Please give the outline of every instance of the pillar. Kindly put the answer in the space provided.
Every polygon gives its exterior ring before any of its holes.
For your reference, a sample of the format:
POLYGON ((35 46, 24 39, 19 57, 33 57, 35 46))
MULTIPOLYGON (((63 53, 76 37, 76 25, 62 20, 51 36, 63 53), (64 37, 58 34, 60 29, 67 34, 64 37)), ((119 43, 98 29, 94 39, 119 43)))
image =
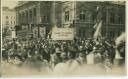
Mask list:
POLYGON ((41 21, 41 5, 40 7, 41 3, 39 2, 37 6, 37 12, 36 10, 38 20, 37 18, 37 23, 38 25, 41 21))

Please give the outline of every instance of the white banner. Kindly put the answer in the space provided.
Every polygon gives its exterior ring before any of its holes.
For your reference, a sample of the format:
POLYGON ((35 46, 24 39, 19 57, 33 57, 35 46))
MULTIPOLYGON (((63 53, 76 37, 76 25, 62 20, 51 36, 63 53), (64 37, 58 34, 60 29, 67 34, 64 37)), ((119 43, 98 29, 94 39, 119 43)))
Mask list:
POLYGON ((14 29, 12 32, 12 38, 16 38, 16 31, 14 29))
POLYGON ((53 28, 52 31, 52 39, 55 40, 73 40, 74 38, 74 28, 53 28))

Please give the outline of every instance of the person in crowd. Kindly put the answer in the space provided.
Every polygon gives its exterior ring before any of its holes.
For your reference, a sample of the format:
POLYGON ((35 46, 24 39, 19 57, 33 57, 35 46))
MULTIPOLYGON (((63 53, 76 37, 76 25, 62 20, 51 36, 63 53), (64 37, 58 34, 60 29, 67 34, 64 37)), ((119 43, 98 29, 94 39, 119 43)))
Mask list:
POLYGON ((123 58, 125 58, 124 51, 125 43, 121 44, 116 47, 113 40, 107 39, 101 39, 101 41, 95 41, 92 39, 78 39, 70 41, 62 41, 46 39, 30 39, 32 40, 13 39, 13 41, 11 42, 8 40, 4 40, 3 43, 3 55, 3 61, 7 60, 7 62, 14 61, 12 60, 17 60, 17 64, 18 64, 20 60, 20 63, 28 63, 25 61, 38 61, 44 64, 41 65, 52 67, 51 68, 53 69, 60 63, 66 64, 66 68, 67 66, 71 71, 76 68, 79 68, 81 65, 86 64, 94 64, 103 63, 109 59, 109 62, 112 64, 114 64, 115 52, 115 47, 120 53, 123 58))

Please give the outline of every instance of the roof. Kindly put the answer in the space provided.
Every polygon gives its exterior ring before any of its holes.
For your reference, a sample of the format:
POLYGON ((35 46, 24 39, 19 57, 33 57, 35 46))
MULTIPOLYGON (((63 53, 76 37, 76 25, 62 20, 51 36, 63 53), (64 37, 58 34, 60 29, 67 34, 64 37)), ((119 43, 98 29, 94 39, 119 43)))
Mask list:
POLYGON ((109 3, 121 5, 125 5, 125 1, 112 1, 109 3))
POLYGON ((31 1, 19 1, 16 7, 15 8, 19 7, 31 1))
POLYGON ((10 9, 9 7, 4 6, 3 8, 2 6, 2 11, 14 11, 14 9, 10 9))

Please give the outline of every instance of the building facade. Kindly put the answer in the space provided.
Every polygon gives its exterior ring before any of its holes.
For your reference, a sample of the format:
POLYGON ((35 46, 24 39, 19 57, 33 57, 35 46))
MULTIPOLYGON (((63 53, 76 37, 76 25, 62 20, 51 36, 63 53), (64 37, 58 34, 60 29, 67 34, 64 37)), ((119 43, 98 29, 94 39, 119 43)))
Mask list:
MULTIPOLYGON (((39 28, 41 28, 45 29, 49 27, 51 25, 49 24, 50 22, 50 18, 49 20, 50 16, 49 14, 50 10, 50 3, 48 2, 32 1, 25 1, 23 2, 19 2, 19 4, 15 7, 16 13, 16 15, 17 27, 22 31, 18 31, 17 33, 19 32, 19 34, 23 34, 22 33, 24 30, 24 34, 23 35, 28 33, 39 34, 37 33, 32 33, 34 32, 38 32, 39 30, 39 28), (44 27, 46 24, 48 27, 44 27), (49 4, 49 5, 48 7, 48 5, 45 4, 49 4)), ((41 35, 36 35, 39 36, 41 35)), ((46 33, 45 31, 44 33, 46 33)))
POLYGON ((5 32, 6 29, 8 32, 9 37, 11 34, 12 36, 12 30, 14 30, 14 26, 16 25, 16 14, 14 9, 10 9, 7 7, 2 7, 2 32, 5 32))
POLYGON ((63 2, 62 6, 63 6, 62 12, 63 16, 62 14, 63 19, 62 22, 63 27, 72 27, 72 26, 76 29, 75 33, 76 31, 76 36, 79 38, 92 38, 94 33, 93 29, 95 24, 96 24, 96 21, 99 16, 102 17, 103 24, 102 25, 102 36, 105 37, 115 38, 121 34, 121 33, 125 31, 125 3, 115 2, 88 2, 84 1, 86 2, 81 1, 71 2, 65 1, 67 2, 63 2), (102 10, 101 11, 98 9, 102 8, 102 10))
POLYGON ((92 38, 94 33, 94 26, 96 23, 98 17, 101 17, 103 21, 102 28, 102 36, 104 37, 108 37, 113 38, 119 36, 124 30, 125 32, 125 3, 105 2, 96 2, 78 1, 27 1, 23 2, 20 2, 18 6, 15 8, 16 12, 16 20, 17 26, 21 27, 23 27, 19 29, 28 29, 26 30, 27 32, 29 31, 32 33, 36 32, 34 36, 48 37, 49 33, 51 34, 52 29, 54 26, 60 28, 75 28, 75 34, 76 38, 92 38), (40 30, 41 28, 42 30, 42 31, 40 30))

